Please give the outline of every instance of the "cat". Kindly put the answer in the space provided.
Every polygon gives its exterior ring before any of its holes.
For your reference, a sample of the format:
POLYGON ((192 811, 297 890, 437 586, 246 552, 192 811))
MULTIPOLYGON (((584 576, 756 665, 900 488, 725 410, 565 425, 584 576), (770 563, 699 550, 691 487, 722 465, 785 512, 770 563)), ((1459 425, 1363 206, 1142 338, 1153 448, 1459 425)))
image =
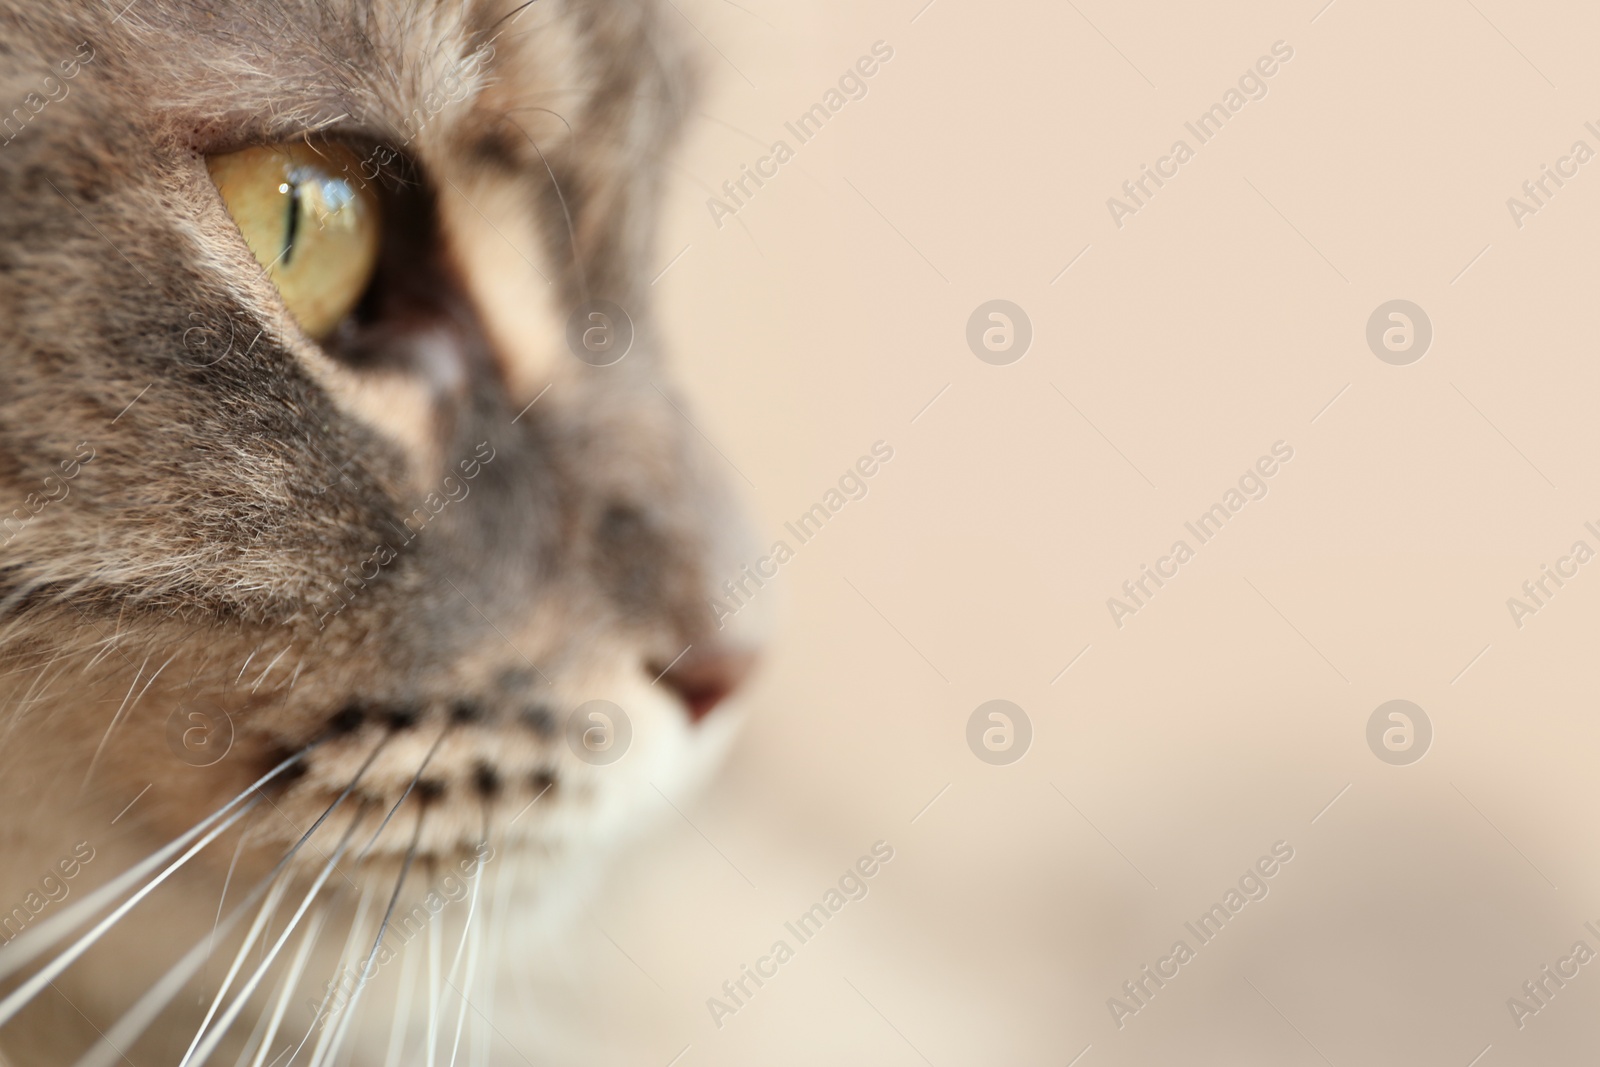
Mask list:
POLYGON ((704 718, 747 678, 760 643, 754 622, 714 619, 708 598, 746 548, 738 508, 665 372, 647 278, 663 175, 699 78, 676 11, 657 0, 134 0, 0 4, 0 644, 0 1061, 8 1065, 406 1063, 514 1060, 492 1007, 511 920, 551 913, 606 853, 705 771, 726 734, 727 712, 704 718))

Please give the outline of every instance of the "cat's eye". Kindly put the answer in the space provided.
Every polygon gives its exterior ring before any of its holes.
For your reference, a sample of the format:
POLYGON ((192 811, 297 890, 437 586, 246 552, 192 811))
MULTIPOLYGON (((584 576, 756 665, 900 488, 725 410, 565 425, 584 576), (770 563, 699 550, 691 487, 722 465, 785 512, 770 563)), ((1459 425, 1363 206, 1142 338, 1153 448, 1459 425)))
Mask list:
POLYGON ((341 145, 292 142, 280 145, 252 147, 207 157, 208 171, 250 249, 276 285, 287 308, 307 335, 320 340, 330 334, 358 303, 371 280, 378 257, 381 226, 378 197, 362 177, 356 154, 341 145))

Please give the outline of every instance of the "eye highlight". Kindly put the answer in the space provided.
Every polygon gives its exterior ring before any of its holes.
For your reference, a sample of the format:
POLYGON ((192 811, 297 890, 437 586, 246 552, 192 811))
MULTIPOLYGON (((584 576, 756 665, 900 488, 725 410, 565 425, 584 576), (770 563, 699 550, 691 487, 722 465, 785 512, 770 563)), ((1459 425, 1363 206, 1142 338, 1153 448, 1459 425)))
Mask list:
POLYGON ((368 186, 346 177, 358 172, 356 155, 344 146, 327 144, 313 146, 302 141, 255 147, 206 157, 208 171, 247 244, 278 289, 288 309, 309 337, 324 339, 354 309, 370 282, 378 257, 381 227, 379 200, 368 186))

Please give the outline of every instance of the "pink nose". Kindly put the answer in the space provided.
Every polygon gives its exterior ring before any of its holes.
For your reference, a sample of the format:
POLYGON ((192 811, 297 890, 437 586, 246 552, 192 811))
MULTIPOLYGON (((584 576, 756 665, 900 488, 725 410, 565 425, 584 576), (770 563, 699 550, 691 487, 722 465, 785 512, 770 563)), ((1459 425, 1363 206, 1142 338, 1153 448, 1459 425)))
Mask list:
POLYGON ((757 659, 755 652, 726 649, 717 649, 701 654, 699 649, 691 648, 687 654, 660 673, 658 681, 673 690, 684 702, 691 722, 698 722, 735 691, 749 675, 757 659))

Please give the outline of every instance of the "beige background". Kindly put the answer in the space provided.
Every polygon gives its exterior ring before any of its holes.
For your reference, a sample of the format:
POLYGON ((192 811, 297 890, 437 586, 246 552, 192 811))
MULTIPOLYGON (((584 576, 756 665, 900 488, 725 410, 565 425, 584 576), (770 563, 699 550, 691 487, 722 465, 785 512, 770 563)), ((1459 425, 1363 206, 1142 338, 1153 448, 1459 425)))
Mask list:
POLYGON ((778 610, 775 639, 724 774, 621 868, 535 982, 550 1045, 523 1053, 564 1063, 733 1064, 1570 1064, 1599 1051, 1600 965, 1590 965, 1519 1031, 1505 1001, 1600 922, 1593 636, 1600 621, 1600 562, 1590 564, 1519 630, 1505 602, 1600 520, 1593 287, 1600 161, 1590 163, 1519 230, 1505 202, 1600 120, 1599 13, 1580 4, 1527 7, 1496 0, 1125 5, 899 0, 699 0, 680 7, 704 38, 713 91, 692 123, 660 249, 659 300, 698 425, 744 478, 760 540, 770 541, 879 438, 896 456, 762 596, 778 610), (1271 886, 1119 1032, 1105 1004, 1279 839, 1296 851, 1271 886), (704 202, 881 38, 894 60, 725 227, 714 227, 704 202), (705 1004, 879 838, 896 859, 720 1031, 705 1004), (1104 603, 1280 439, 1295 459, 1133 619, 1117 630, 1104 603), (1295 58, 1120 231, 1104 202, 1157 156, 1279 39, 1295 58), (1031 351, 1011 367, 984 365, 965 346, 967 315, 996 296, 1021 304, 1035 327, 1031 351), (1031 751, 1008 768, 982 764, 964 742, 967 716, 992 697, 1016 701, 1034 723, 1031 751), (1436 730, 1430 752, 1411 767, 1380 763, 1364 741, 1367 716, 1392 697, 1421 704, 1436 730), (1393 297, 1424 307, 1436 336, 1420 363, 1390 367, 1366 348, 1366 318, 1393 297))

